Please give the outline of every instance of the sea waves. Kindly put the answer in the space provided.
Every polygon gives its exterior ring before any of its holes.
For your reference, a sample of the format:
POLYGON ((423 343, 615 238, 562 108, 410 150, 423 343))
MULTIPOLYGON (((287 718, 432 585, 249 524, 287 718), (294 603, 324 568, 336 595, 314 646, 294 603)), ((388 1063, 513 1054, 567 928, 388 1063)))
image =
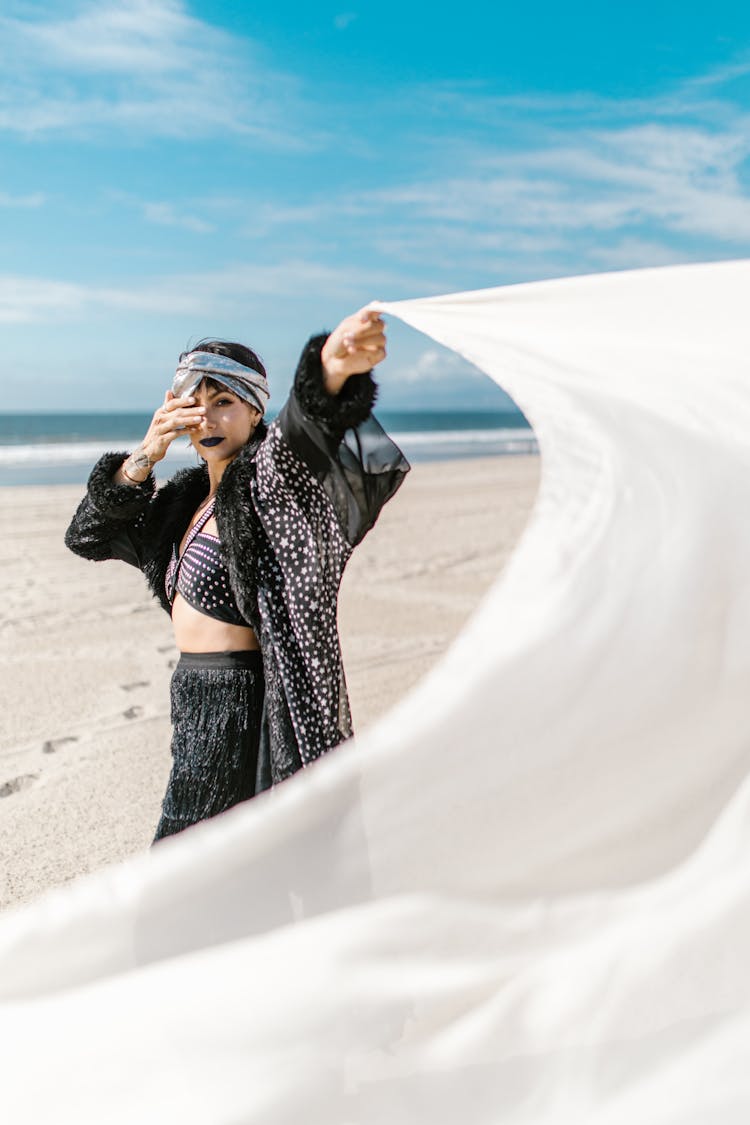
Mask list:
MULTIPOLYGON (((85 483, 91 467, 101 455, 113 449, 130 450, 136 447, 139 439, 131 436, 97 441, 49 441, 0 445, 0 486, 36 483, 40 484, 69 483, 85 483)), ((452 430, 417 431, 409 430, 392 433, 393 438, 412 462, 448 459, 538 453, 538 443, 530 428, 457 429, 452 430)), ((188 442, 180 440, 172 445, 158 471, 161 479, 182 467, 196 464, 196 456, 188 442)))

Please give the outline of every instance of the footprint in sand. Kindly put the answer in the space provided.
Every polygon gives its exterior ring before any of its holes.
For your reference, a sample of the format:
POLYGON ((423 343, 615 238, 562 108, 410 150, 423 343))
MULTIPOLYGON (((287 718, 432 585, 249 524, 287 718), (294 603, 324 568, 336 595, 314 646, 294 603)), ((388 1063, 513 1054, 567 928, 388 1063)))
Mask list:
POLYGON ((130 683, 120 685, 121 689, 128 692, 139 688, 149 686, 149 681, 135 681, 130 683))
POLYGON ((42 748, 42 751, 47 754, 54 753, 65 744, 78 741, 77 736, 67 736, 56 739, 45 741, 42 748))
POLYGON ((26 775, 21 775, 6 782, 0 786, 0 798, 7 797, 30 787, 37 778, 37 774, 28 774, 26 775))
POLYGON ((175 668, 177 664, 177 660, 175 659, 171 659, 170 661, 169 659, 167 666, 170 670, 175 668))
POLYGON ((123 717, 129 720, 138 719, 143 713, 143 707, 136 705, 134 705, 123 712, 123 717))
POLYGON ((175 645, 171 643, 162 646, 158 646, 157 649, 158 652, 161 653, 169 652, 174 650, 175 645))

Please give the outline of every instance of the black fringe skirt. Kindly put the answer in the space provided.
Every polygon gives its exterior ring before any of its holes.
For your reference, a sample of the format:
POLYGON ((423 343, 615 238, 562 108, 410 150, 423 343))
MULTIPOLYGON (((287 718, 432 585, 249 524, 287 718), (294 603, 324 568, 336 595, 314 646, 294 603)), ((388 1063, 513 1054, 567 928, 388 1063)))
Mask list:
POLYGON ((262 658, 259 650, 219 653, 182 653, 171 680, 172 768, 154 841, 176 833, 200 821, 214 816, 255 795, 264 693, 262 658))

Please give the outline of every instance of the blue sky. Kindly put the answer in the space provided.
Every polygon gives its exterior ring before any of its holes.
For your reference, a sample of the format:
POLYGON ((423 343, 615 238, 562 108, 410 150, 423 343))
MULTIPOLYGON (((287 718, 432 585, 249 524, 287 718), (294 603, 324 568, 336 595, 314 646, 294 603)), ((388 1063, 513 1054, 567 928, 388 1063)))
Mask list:
MULTIPOLYGON (((745 2, 495 3, 266 3, 139 0, 4 2, 0 14, 0 289, 2 409, 151 409, 161 398, 181 349, 205 334, 247 341, 264 355, 273 378, 273 405, 281 406, 303 340, 373 298, 395 299, 579 273, 742 256, 750 253, 750 6, 745 2)), ((382 370, 382 407, 502 407, 497 388, 427 340, 391 321, 391 355, 382 370)))

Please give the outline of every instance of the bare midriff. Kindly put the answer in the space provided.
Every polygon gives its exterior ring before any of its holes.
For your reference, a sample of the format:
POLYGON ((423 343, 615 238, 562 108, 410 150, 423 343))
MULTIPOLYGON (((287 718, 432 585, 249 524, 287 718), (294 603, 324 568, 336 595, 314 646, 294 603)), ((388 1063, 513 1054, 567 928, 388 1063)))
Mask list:
POLYGON ((181 652, 197 653, 256 650, 260 647, 254 630, 248 626, 241 626, 219 621, 200 612, 190 605, 177 592, 172 605, 172 619, 176 644, 181 652))

